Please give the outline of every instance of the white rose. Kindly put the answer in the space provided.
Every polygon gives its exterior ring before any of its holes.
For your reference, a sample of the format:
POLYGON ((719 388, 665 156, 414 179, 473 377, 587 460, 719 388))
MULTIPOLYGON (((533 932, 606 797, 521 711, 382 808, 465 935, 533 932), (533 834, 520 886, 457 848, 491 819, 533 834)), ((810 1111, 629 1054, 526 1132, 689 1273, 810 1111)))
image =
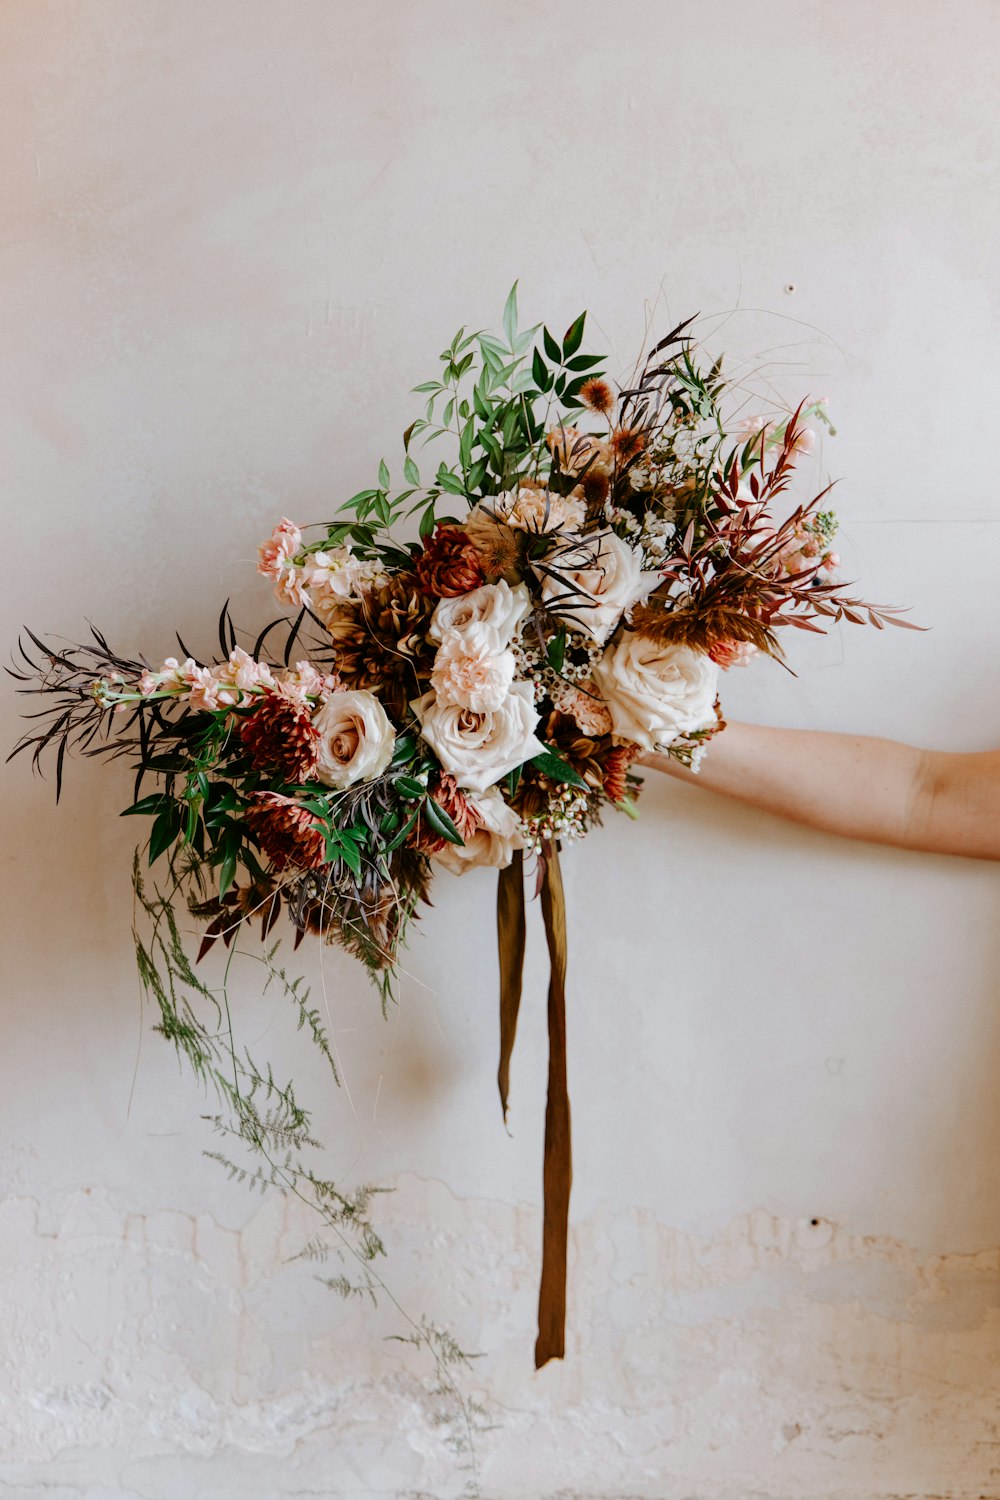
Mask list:
POLYGON ((410 704, 420 723, 423 737, 434 750, 444 770, 454 776, 459 787, 481 793, 516 767, 542 753, 545 748, 533 733, 539 717, 534 707, 532 689, 527 682, 515 682, 497 709, 481 712, 440 702, 433 690, 410 704))
POLYGON ((464 632, 477 623, 488 625, 495 630, 503 648, 509 647, 532 608, 530 594, 523 583, 512 588, 503 580, 493 584, 486 584, 463 595, 441 599, 436 607, 427 631, 429 638, 440 644, 449 635, 464 632))
POLYGON ((463 633, 450 635, 438 649, 431 674, 431 684, 440 703, 454 705, 480 713, 496 710, 507 696, 513 682, 516 666, 513 653, 502 648, 498 633, 488 625, 477 623, 468 627, 463 633))
POLYGON ((313 726, 321 735, 317 750, 317 777, 324 785, 344 789, 358 782, 373 780, 384 772, 391 759, 395 743, 395 732, 380 702, 371 692, 359 690, 333 693, 313 719, 313 726))
POLYGON ((666 748, 684 735, 714 725, 719 669, 707 654, 683 645, 657 643, 630 631, 609 649, 594 669, 594 676, 611 716, 614 733, 649 750, 666 748))
POLYGON ((541 591, 542 600, 549 612, 563 620, 568 628, 590 635, 598 644, 606 641, 624 614, 656 587, 660 574, 643 571, 641 554, 612 532, 600 532, 558 548, 535 567, 542 580, 541 591))
POLYGON ((516 813, 506 802, 497 788, 493 787, 480 795, 470 797, 469 801, 484 821, 468 838, 462 846, 447 844, 433 857, 458 876, 474 866, 506 867, 511 863, 514 850, 523 848, 526 842, 522 822, 516 813))

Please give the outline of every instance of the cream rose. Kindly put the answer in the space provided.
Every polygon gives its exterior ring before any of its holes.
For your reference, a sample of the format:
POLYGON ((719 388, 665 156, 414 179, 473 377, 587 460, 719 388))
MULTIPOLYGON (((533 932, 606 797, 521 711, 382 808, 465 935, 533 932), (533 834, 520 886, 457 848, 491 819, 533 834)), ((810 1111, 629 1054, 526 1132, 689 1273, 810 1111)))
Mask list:
POLYGON ((437 651, 431 675, 431 683, 439 703, 453 705, 480 713, 496 710, 507 696, 513 682, 516 664, 512 653, 502 648, 498 633, 488 625, 477 623, 469 626, 464 632, 449 635, 437 651))
POLYGON ((611 716, 614 733, 649 750, 664 749, 688 733, 713 726, 715 722, 714 706, 718 687, 718 667, 707 654, 682 645, 657 643, 629 631, 607 650, 593 673, 611 716))
POLYGON ((463 634, 476 624, 483 624, 495 630, 503 648, 509 647, 532 608, 530 595, 524 583, 513 588, 503 580, 493 584, 486 584, 464 595, 441 599, 436 607, 427 631, 428 638, 441 644, 450 634, 463 634))
POLYGON ((344 789, 358 782, 371 781, 383 773, 391 760, 395 743, 395 732, 380 702, 371 692, 358 690, 333 693, 313 719, 313 725, 320 735, 317 751, 317 777, 324 785, 344 789))
POLYGON ((524 847, 526 841, 521 819, 506 802, 497 788, 493 787, 478 796, 472 796, 468 800, 482 819, 482 825, 469 835, 462 846, 447 844, 432 857, 458 876, 474 866, 487 866, 502 869, 510 864, 515 850, 524 847))
POLYGON ((534 734, 539 717, 535 709, 530 684, 516 681, 498 708, 481 712, 441 702, 433 690, 411 704, 411 708, 420 722, 422 735, 435 752, 444 770, 454 776, 460 788, 482 793, 511 770, 543 752, 544 747, 534 734))
POLYGON ((642 570, 641 555, 612 531, 594 534, 556 549, 535 568, 541 578, 541 598, 549 612, 563 620, 569 629, 589 635, 600 644, 607 640, 624 614, 657 585, 659 574, 642 570))

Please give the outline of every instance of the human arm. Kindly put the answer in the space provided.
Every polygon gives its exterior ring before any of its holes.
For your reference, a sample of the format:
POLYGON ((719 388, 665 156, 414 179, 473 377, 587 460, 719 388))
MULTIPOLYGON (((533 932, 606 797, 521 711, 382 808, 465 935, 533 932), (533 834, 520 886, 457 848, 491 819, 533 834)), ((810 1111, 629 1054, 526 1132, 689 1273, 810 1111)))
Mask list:
POLYGON ((713 740, 696 776, 668 756, 653 754, 642 757, 642 762, 681 780, 712 790, 809 827, 847 837, 910 849, 1000 860, 1000 752, 954 753, 927 751, 888 740, 814 731, 800 731, 732 723, 713 740))

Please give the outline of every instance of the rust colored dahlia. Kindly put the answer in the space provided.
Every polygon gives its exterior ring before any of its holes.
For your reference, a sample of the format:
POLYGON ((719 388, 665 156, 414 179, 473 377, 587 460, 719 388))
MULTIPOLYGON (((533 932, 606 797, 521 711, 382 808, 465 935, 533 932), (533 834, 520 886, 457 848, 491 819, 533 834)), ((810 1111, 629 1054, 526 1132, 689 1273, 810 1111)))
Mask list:
MULTIPOLYGON (((430 794, 432 798, 452 820, 463 839, 467 841, 483 823, 483 817, 458 786, 454 776, 442 772, 430 794)), ((438 853, 445 848, 448 841, 433 832, 423 820, 418 820, 412 846, 423 854, 430 855, 438 853)))
POLYGON ((305 705, 293 699, 279 689, 265 694, 253 712, 241 722, 240 735, 253 767, 260 772, 276 772, 285 782, 302 782, 314 776, 316 765, 316 748, 319 737, 312 723, 311 711, 305 705))
POLYGON ((276 870, 296 869, 316 870, 326 862, 325 840, 317 820, 292 798, 273 792, 262 791, 254 794, 245 815, 245 820, 257 838, 262 849, 276 870))
POLYGON ((458 597, 482 585, 486 580, 480 558, 467 533, 460 527, 439 522, 435 534, 427 542, 416 560, 415 569, 418 585, 427 596, 438 598, 458 597))

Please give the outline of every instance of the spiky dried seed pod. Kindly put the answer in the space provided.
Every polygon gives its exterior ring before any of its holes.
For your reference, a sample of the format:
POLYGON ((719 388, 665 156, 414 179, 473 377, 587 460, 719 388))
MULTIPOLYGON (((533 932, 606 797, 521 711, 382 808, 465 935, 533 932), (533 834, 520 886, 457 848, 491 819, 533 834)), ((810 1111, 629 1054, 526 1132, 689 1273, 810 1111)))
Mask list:
POLYGON ((601 415, 608 415, 614 407, 614 395, 608 382, 599 377, 593 377, 584 382, 579 392, 579 399, 587 408, 601 415))
POLYGON ((635 460, 645 449, 649 435, 641 429, 623 427, 615 430, 611 437, 611 449, 619 469, 635 460))

